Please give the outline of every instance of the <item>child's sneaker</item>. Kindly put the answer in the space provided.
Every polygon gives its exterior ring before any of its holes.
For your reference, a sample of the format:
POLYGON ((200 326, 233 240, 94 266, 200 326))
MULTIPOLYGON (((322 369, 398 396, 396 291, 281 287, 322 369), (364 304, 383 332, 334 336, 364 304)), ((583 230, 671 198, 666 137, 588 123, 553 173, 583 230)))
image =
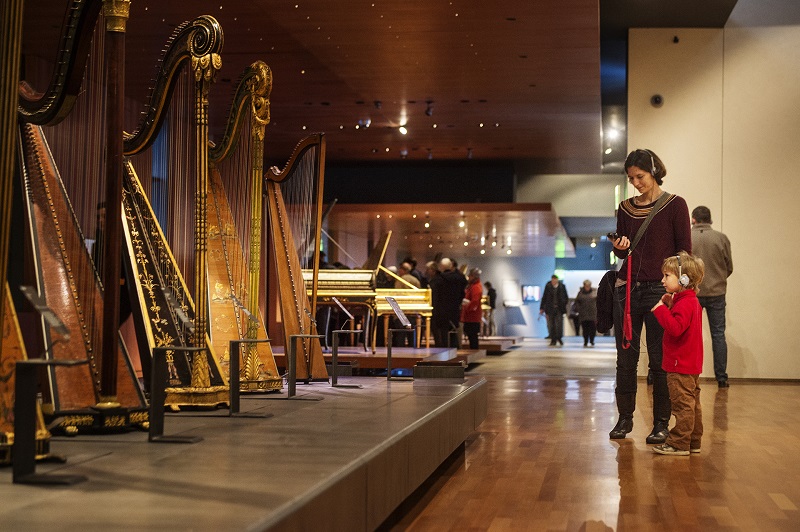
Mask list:
POLYGON ((693 454, 697 454, 701 453, 701 448, 697 447, 699 448, 690 448, 690 453, 693 454))
POLYGON ((666 443, 654 446, 652 450, 656 453, 665 455, 682 456, 688 456, 691 452, 688 450, 681 450, 677 449, 666 443))

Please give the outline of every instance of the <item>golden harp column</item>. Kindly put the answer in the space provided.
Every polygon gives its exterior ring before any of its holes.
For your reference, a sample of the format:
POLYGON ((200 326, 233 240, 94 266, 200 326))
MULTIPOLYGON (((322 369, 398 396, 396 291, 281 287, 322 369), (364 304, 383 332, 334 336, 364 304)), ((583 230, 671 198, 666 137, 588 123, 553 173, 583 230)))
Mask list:
MULTIPOLYGON (((216 52, 198 56, 192 53, 192 69, 195 76, 196 88, 195 113, 197 124, 196 132, 197 160, 196 168, 195 227, 194 235, 195 241, 194 285, 195 319, 192 343, 193 347, 205 347, 208 327, 207 258, 207 205, 208 183, 208 95, 211 84, 221 66, 221 57, 216 52)), ((210 380, 208 362, 206 353, 199 351, 193 356, 192 373, 192 387, 210 387, 210 380)))
MULTIPOLYGON (((259 315, 259 303, 261 260, 261 250, 263 203, 262 181, 263 177, 263 152, 265 129, 270 119, 270 105, 269 98, 272 86, 272 74, 270 69, 265 63, 258 63, 258 74, 252 79, 248 88, 251 93, 251 121, 252 146, 251 195, 250 200, 251 208, 250 249, 248 268, 248 288, 247 307, 249 312, 255 316, 259 315)), ((259 323, 253 320, 248 320, 247 338, 256 340, 258 335, 259 323)), ((257 367, 250 359, 258 353, 252 345, 248 348, 248 359, 245 368, 257 367)))

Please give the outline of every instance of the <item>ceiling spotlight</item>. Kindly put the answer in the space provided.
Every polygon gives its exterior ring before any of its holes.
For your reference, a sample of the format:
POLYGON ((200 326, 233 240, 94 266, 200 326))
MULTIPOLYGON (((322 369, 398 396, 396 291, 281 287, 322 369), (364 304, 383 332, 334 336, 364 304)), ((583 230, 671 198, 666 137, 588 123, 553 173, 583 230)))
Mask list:
POLYGON ((433 113, 433 102, 432 100, 428 100, 427 102, 426 100, 427 107, 425 111, 425 115, 430 117, 433 113))
POLYGON ((506 254, 509 255, 512 253, 512 249, 510 248, 509 247, 506 251, 506 254))
POLYGON ((376 100, 373 102, 376 109, 380 110, 382 106, 382 102, 380 100, 376 100))
POLYGON ((590 247, 595 248, 597 244, 595 238, 592 238, 592 240, 590 244, 590 247))
POLYGON ((461 228, 463 228, 465 226, 465 222, 463 219, 459 222, 458 226, 461 228))
POLYGON ((398 129, 398 130, 402 135, 406 135, 408 132, 407 128, 404 126, 400 126, 398 129))
POLYGON ((408 155, 408 150, 406 149, 402 149, 400 153, 401 158, 406 159, 408 155))
POLYGON ((485 249, 481 249, 480 252, 481 255, 483 255, 487 252, 486 251, 485 249))

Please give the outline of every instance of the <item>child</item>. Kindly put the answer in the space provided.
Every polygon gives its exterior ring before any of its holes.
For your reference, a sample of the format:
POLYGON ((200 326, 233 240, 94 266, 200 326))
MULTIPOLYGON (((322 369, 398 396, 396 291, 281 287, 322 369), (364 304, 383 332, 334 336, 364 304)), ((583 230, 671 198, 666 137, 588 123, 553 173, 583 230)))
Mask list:
POLYGON ((683 456, 700 452, 703 427, 700 400, 699 376, 702 371, 703 361, 702 310, 696 295, 697 289, 704 276, 704 265, 702 259, 690 255, 682 250, 677 255, 667 258, 662 265, 662 284, 667 292, 651 310, 664 330, 662 367, 667 373, 667 380, 673 415, 676 419, 676 424, 669 433, 666 442, 653 448, 656 453, 667 455, 683 456))

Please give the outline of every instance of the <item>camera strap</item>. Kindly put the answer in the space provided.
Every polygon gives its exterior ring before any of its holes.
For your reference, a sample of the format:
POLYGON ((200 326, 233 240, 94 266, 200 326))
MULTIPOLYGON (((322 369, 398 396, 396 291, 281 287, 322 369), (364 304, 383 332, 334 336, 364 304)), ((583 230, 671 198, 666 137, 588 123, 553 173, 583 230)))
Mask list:
POLYGON ((632 337, 632 323, 630 311, 630 299, 632 266, 632 254, 635 247, 641 239, 652 219, 661 207, 672 195, 666 192, 662 192, 643 223, 637 232, 631 245, 628 249, 628 256, 626 259, 627 273, 625 310, 623 324, 623 334, 622 345, 624 349, 629 349, 632 337))

